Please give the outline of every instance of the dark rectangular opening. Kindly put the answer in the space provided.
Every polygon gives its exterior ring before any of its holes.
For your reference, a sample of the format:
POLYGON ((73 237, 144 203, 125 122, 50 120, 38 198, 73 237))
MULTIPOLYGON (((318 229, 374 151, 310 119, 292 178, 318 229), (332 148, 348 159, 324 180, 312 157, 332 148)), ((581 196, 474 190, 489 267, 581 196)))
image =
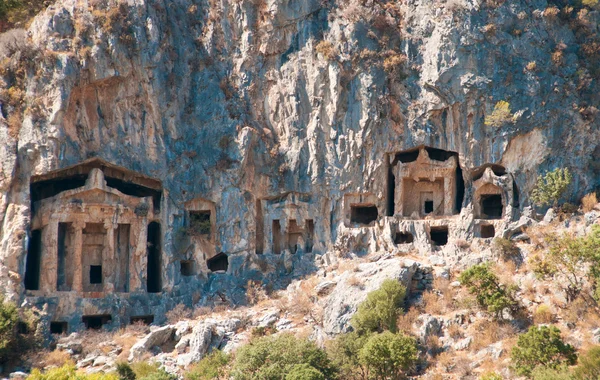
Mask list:
POLYGON ((434 204, 432 200, 428 200, 424 202, 424 210, 425 214, 429 214, 429 213, 433 212, 434 208, 434 204))
POLYGON ((140 324, 149 325, 153 323, 154 321, 154 315, 145 315, 143 316, 134 316, 130 318, 130 324, 140 324))
POLYGON ((26 260, 26 264, 24 280, 25 284, 25 289, 30 290, 39 290, 41 263, 41 230, 33 230, 28 243, 28 250, 26 260))
POLYGON ((495 237, 495 230, 494 226, 489 224, 485 224, 480 226, 480 234, 481 238, 491 238, 495 237))
POLYGON ((66 334, 68 331, 68 323, 63 321, 54 321, 50 322, 50 330, 51 334, 66 334))
POLYGON ((448 240, 448 227, 446 226, 440 226, 438 227, 431 227, 430 233, 430 237, 433 244, 438 246, 442 246, 447 244, 448 240))
POLYGON ((29 327, 27 323, 23 322, 17 322, 17 326, 16 324, 18 334, 25 335, 29 334, 29 327))
POLYGON ((397 244, 404 244, 413 243, 414 239, 414 237, 412 233, 408 232, 396 232, 394 239, 394 243, 397 244))
POLYGON ((280 221, 278 220, 273 220, 272 225, 272 231, 273 249, 273 253, 276 254, 280 254, 282 249, 281 244, 282 237, 281 234, 281 228, 280 221))
POLYGON ((212 258, 207 260, 207 264, 208 268, 211 272, 221 271, 225 271, 226 272, 228 268, 228 258, 226 254, 222 252, 212 258))
POLYGON ((148 224, 147 235, 147 291, 151 293, 156 293, 160 292, 162 287, 161 276, 161 249, 160 245, 161 239, 160 235, 161 231, 160 224, 156 222, 152 222, 148 224))
POLYGON ((180 272, 182 276, 191 276, 195 275, 195 268, 194 261, 190 260, 181 260, 180 263, 180 272))
POLYGON ((481 206, 482 212, 484 217, 491 219, 502 218, 503 209, 502 198, 500 194, 485 194, 481 196, 481 206))
POLYGON ((191 235, 207 235, 211 233, 211 211, 190 211, 189 214, 190 226, 189 224, 191 235))
MULTIPOLYGON (((387 185, 387 199, 386 216, 393 216, 395 212, 395 180, 396 182, 395 176, 393 173, 393 168, 388 166, 387 185)), ((387 154, 386 159, 387 161, 387 154)))
POLYGON ((306 223, 307 234, 305 251, 308 252, 312 252, 313 247, 314 243, 314 223, 312 219, 308 219, 304 222, 306 223))
POLYGON ((82 316, 82 321, 85 325, 87 330, 88 329, 99 329, 104 325, 108 323, 112 320, 112 316, 108 314, 103 314, 105 315, 88 315, 82 316))
POLYGON ((364 225, 368 225, 377 220, 378 216, 378 208, 374 205, 364 205, 366 206, 358 205, 351 205, 351 222, 364 225))
POLYGON ((90 268, 90 284, 102 284, 102 266, 100 265, 91 265, 90 268))

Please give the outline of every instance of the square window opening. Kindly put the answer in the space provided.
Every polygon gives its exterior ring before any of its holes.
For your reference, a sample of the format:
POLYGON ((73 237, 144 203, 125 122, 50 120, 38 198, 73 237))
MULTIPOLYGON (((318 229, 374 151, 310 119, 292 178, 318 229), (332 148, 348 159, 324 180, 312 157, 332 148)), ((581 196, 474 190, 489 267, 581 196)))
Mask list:
POLYGON ((91 265, 90 268, 90 284, 102 284, 102 266, 100 265, 91 265))
POLYGON ((443 246, 447 244, 448 240, 448 227, 446 226, 441 226, 439 227, 431 227, 430 233, 430 237, 433 244, 437 246, 443 246))

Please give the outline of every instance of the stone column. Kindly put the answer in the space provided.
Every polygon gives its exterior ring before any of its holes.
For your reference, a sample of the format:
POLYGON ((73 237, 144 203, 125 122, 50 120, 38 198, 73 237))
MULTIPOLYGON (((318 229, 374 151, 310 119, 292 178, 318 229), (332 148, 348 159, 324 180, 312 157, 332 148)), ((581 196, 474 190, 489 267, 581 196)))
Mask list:
POLYGON ((106 231, 106 242, 104 246, 102 257, 102 273, 103 291, 107 293, 114 293, 117 268, 116 269, 115 246, 115 235, 118 224, 113 223, 111 220, 104 220, 104 227, 106 231))
POLYGON ((147 222, 146 217, 142 219, 135 219, 131 221, 130 246, 132 249, 130 256, 130 267, 129 288, 130 292, 145 291, 145 281, 147 277, 147 222))
POLYGON ((452 180, 446 176, 444 176, 444 215, 452 215, 453 213, 453 207, 455 195, 453 190, 452 192, 452 180))
POLYGON ((43 228, 42 233, 41 261, 40 270, 39 289, 44 292, 53 292, 57 290, 58 241, 57 243, 59 220, 52 218, 47 226, 43 228))
POLYGON ((73 241, 73 269, 73 279, 72 290, 81 293, 83 289, 82 262, 83 229, 85 228, 86 223, 82 221, 73 222, 73 228, 74 232, 73 241))

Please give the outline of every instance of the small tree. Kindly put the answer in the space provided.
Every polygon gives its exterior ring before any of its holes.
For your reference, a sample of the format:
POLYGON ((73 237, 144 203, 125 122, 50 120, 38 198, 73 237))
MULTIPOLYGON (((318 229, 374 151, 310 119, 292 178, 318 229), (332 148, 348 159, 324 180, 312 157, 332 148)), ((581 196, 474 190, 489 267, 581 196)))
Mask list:
POLYGON ((485 119, 484 124, 488 126, 499 127, 513 120, 513 116, 510 109, 510 104, 505 101, 500 101, 496 103, 496 104, 491 114, 487 115, 485 119))
POLYGON ((395 280, 388 279, 384 281, 379 289, 369 293, 366 300, 360 304, 356 313, 351 320, 352 327, 360 334, 376 331, 380 331, 388 330, 394 332, 397 330, 396 323, 398 317, 401 312, 401 307, 406 294, 406 290, 404 286, 395 280))
POLYGON ((518 304, 513 297, 514 289, 501 283, 497 276, 493 273, 488 264, 480 264, 472 267, 461 273, 459 280, 462 284, 466 286, 471 294, 475 296, 479 305, 485 308, 490 312, 495 314, 496 318, 500 318, 504 309, 508 308, 512 310, 517 310, 518 304))
POLYGON ((600 346, 595 346, 590 349, 584 354, 579 357, 579 363, 573 372, 573 378, 577 380, 600 379, 600 346))
POLYGON ((0 296, 0 364, 6 361, 14 348, 16 341, 16 328, 18 320, 18 312, 16 306, 10 302, 5 302, 2 296, 0 296))
POLYGON ((560 330, 553 326, 531 326, 527 332, 519 336, 516 346, 512 349, 511 356, 516 371, 519 375, 530 376, 532 372, 536 367, 543 366, 555 369, 562 365, 572 365, 576 363, 577 357, 575 350, 571 345, 564 343, 560 335, 560 330))
POLYGON ((531 198, 534 203, 539 206, 544 206, 552 204, 556 208, 561 197, 568 188, 572 181, 572 176, 568 168, 558 168, 550 172, 546 172, 544 176, 538 176, 536 184, 531 194, 531 198))
POLYGON ((397 379, 408 371, 413 366, 417 359, 417 349, 415 340, 401 333, 395 334, 389 331, 372 335, 366 342, 359 353, 359 361, 367 370, 370 376, 376 379, 397 379))
POLYGON ((119 362, 116 367, 116 371, 119 378, 119 380, 136 380, 136 375, 131 366, 126 362, 119 362))

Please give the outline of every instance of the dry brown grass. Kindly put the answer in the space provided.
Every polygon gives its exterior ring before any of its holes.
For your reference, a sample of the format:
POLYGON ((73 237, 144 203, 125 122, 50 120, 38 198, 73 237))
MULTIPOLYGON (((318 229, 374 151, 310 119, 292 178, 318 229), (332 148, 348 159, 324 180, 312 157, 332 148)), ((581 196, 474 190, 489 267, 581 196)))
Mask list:
POLYGON ((185 319, 190 319, 192 316, 192 309, 181 303, 176 305, 173 309, 169 310, 165 315, 169 324, 173 324, 185 319))
POLYGON ((574 324, 583 329, 594 329, 600 327, 600 314, 598 308, 590 305, 581 297, 579 297, 573 301, 566 307, 560 310, 559 314, 565 322, 574 324))
POLYGON ((262 282, 250 280, 247 282, 246 299, 249 305, 253 305, 258 303, 261 301, 268 299, 265 289, 262 286, 262 282))
POLYGON ((87 330, 81 333, 82 340, 86 343, 83 346, 82 353, 84 356, 94 352, 100 349, 102 343, 112 341, 114 337, 114 333, 109 331, 101 330, 87 330))
POLYGON ((593 210, 595 205, 598 203, 597 197, 595 191, 584 196, 581 201, 581 204, 584 212, 589 212, 593 210))
POLYGON ((9 115, 7 119, 8 129, 8 133, 10 137, 14 139, 18 138, 22 125, 22 114, 19 112, 14 112, 9 115))
POLYGON ((416 308, 410 308, 407 312, 402 315, 398 317, 397 324, 398 330, 410 335, 412 335, 412 327, 416 320, 420 314, 420 311, 416 308))
POLYGON ((354 275, 353 275, 348 278, 348 283, 350 286, 357 287, 362 289, 364 286, 364 280, 354 275))
POLYGON ((550 6, 552 7, 547 7, 543 12, 543 16, 549 18, 556 18, 560 11, 556 6, 550 6))
POLYGON ((55 351, 48 352, 43 359, 43 367, 51 367, 53 366, 58 367, 62 366, 72 358, 67 352, 58 350, 53 350, 55 351))
POLYGON ((555 319, 555 316, 548 305, 542 304, 537 307, 534 313, 533 318, 534 322, 537 324, 546 324, 553 323, 555 319))
POLYGON ((504 323, 494 320, 479 320, 472 325, 473 339, 472 348, 476 351, 489 346, 489 345, 516 335, 516 331, 514 327, 508 323, 504 323))
POLYGON ((322 40, 315 47, 315 51, 320 54, 322 54, 325 59, 329 61, 333 61, 335 58, 337 54, 336 55, 336 50, 334 46, 330 41, 322 40))
POLYGON ((456 340, 465 338, 464 337, 464 331, 462 327, 458 324, 454 323, 449 325, 446 329, 447 332, 449 336, 456 340))
POLYGON ((315 291, 315 287, 318 281, 317 277, 313 277, 300 282, 298 286, 291 291, 287 296, 282 297, 274 303, 283 311, 291 314, 290 317, 293 321, 299 323, 304 321, 304 317, 308 316, 314 320, 314 321, 321 322, 323 318, 323 308, 317 303, 318 299, 315 291))
POLYGON ((537 63, 535 61, 531 61, 525 66, 526 70, 531 72, 535 71, 537 67, 537 63))
POLYGON ((436 292, 432 291, 425 291, 422 296, 422 303, 421 307, 423 311, 430 314, 437 315, 443 314, 445 308, 441 300, 441 298, 436 292))

